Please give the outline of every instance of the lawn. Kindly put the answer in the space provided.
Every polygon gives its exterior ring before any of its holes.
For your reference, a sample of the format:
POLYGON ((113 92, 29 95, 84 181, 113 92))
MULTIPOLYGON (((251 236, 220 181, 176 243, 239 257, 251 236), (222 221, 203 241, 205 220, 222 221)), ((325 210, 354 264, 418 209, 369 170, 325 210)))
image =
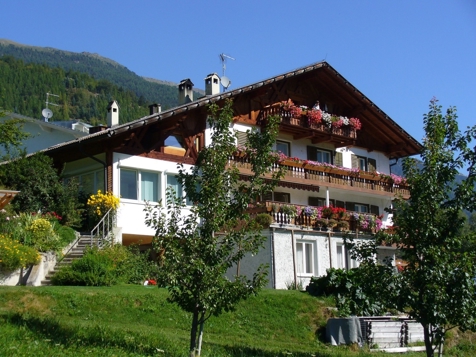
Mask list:
MULTIPOLYGON (((176 306, 167 302, 167 290, 151 287, 125 285, 105 288, 70 287, 0 287, 0 356, 145 356, 187 356, 191 318, 176 306)), ((289 291, 263 290, 258 296, 252 297, 238 305, 236 311, 210 318, 205 325, 202 356, 265 356, 355 356, 380 355, 353 347, 340 347, 330 346, 320 341, 326 320, 330 315, 331 300, 316 299, 303 292, 289 291)), ((458 348, 451 356, 465 356, 464 348, 458 348)), ((424 356, 414 352, 413 356, 424 356)), ((469 352, 476 352, 470 346, 469 352)))

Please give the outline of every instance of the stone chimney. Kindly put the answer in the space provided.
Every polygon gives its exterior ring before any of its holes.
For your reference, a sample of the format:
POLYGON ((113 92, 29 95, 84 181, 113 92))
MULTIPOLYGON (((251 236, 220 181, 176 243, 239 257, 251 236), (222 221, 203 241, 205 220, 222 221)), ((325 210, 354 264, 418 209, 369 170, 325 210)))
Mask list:
POLYGON ((220 92, 220 79, 216 72, 208 75, 205 79, 205 94, 208 95, 212 95, 219 94, 220 92))
POLYGON ((119 125, 119 107, 118 103, 114 100, 109 103, 107 109, 107 126, 110 128, 119 125))
POLYGON ((178 104, 180 105, 188 103, 193 101, 193 84, 190 79, 184 79, 179 83, 178 90, 178 104))
POLYGON ((161 105, 156 103, 149 105, 149 115, 160 114, 161 112, 161 105))

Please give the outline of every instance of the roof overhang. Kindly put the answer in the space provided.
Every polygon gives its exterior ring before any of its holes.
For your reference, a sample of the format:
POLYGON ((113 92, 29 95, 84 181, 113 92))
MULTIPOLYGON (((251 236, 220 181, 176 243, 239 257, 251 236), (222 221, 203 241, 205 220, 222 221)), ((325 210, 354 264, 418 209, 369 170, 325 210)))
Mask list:
MULTIPOLYGON (((81 148, 103 147, 105 145, 98 145, 145 126, 155 125, 159 127, 166 126, 168 122, 184 118, 194 120, 193 115, 204 111, 209 104, 221 102, 229 98, 236 101, 252 99, 264 107, 293 95, 305 97, 306 93, 293 93, 294 88, 298 91, 300 86, 305 84, 310 91, 316 91, 315 96, 319 95, 318 91, 325 93, 333 99, 341 101, 346 107, 350 108, 361 121, 364 129, 360 134, 355 146, 367 148, 374 148, 386 153, 389 158, 400 158, 418 154, 421 150, 422 146, 402 128, 326 62, 319 62, 262 81, 233 90, 211 96, 205 96, 194 101, 160 113, 156 113, 145 117, 67 142, 55 145, 41 151, 56 158, 62 157, 68 153, 78 152, 81 148)), ((90 156, 95 152, 89 152, 90 156)))
POLYGON ((21 191, 4 190, 0 190, 0 209, 2 209, 21 191))

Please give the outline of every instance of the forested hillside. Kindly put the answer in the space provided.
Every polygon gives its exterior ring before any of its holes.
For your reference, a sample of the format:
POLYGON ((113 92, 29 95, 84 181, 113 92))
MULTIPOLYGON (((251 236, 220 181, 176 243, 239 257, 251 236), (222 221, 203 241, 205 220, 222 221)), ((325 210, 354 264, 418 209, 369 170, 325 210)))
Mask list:
POLYGON ((138 98, 134 92, 122 88, 106 80, 97 80, 86 74, 71 70, 67 70, 57 67, 53 68, 44 64, 26 63, 11 56, 2 56, 0 60, 0 106, 6 110, 35 118, 40 118, 42 110, 45 106, 47 92, 55 94, 60 97, 50 97, 50 102, 58 104, 58 106, 50 105, 49 108, 53 111, 54 115, 51 121, 75 119, 80 119, 93 125, 106 122, 107 104, 112 100, 116 100, 120 106, 120 122, 124 123, 148 115, 149 111, 146 101, 142 98, 138 98))
MULTIPOLYGON (((45 47, 37 47, 18 44, 8 40, 0 39, 0 56, 9 55, 28 63, 44 64, 51 67, 59 67, 66 71, 74 71, 82 73, 86 73, 98 80, 103 79, 125 89, 134 92, 141 102, 149 104, 154 103, 160 103, 163 109, 168 109, 177 106, 177 90, 175 85, 157 80, 146 79, 139 76, 122 65, 112 60, 96 54, 86 52, 78 53, 66 51, 45 47)), ((195 98, 202 95, 198 89, 195 98)))

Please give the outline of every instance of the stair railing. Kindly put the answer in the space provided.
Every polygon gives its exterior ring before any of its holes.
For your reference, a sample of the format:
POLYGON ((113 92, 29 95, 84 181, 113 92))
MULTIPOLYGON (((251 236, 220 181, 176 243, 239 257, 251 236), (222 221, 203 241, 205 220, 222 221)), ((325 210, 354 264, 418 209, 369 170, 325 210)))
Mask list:
POLYGON ((111 208, 103 217, 100 221, 92 230, 90 234, 90 243, 91 247, 95 245, 99 248, 101 248, 106 245, 111 243, 111 241, 113 238, 113 234, 112 230, 116 225, 116 212, 111 208))

